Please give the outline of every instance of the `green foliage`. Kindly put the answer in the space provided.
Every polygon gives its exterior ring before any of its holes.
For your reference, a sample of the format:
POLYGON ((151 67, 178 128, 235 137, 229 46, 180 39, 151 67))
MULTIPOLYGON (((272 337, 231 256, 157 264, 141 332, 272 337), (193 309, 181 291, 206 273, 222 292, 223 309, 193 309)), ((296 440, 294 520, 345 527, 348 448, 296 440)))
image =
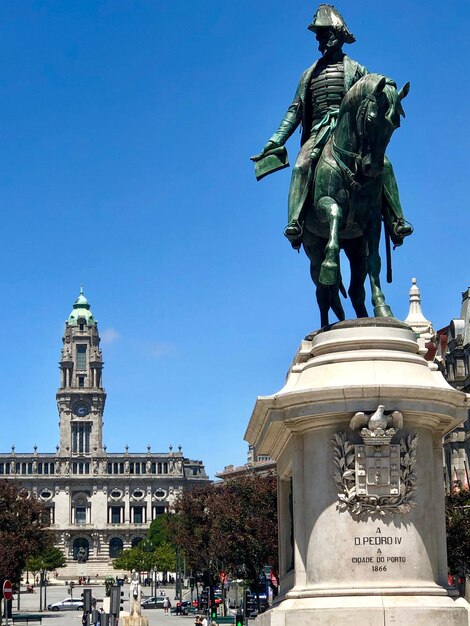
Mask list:
POLYGON ((168 571, 172 572, 176 570, 176 553, 175 546, 172 544, 167 542, 163 542, 156 547, 154 552, 155 558, 155 567, 160 571, 168 572, 168 571))
POLYGON ((116 582, 114 577, 108 576, 105 579, 105 593, 106 597, 110 597, 111 593, 111 587, 116 584, 114 583, 116 582))
POLYGON ((467 574, 470 570, 470 491, 467 489, 460 489, 454 491, 446 497, 446 516, 447 538, 447 547, 448 563, 449 569, 452 574, 467 574))
POLYGON ((63 552, 59 549, 55 547, 47 547, 44 551, 37 555, 28 558, 26 566, 27 569, 35 574, 41 570, 52 571, 61 568, 65 566, 65 558, 63 552))
POLYGON ((148 542, 142 541, 139 545, 133 548, 124 550, 120 556, 113 560, 113 565, 114 569, 129 571, 135 570, 138 571, 149 571, 154 568, 160 571, 174 571, 176 566, 175 549, 170 543, 162 543, 155 548, 148 542))
POLYGON ((154 568, 160 571, 175 571, 176 567, 176 549, 171 540, 171 535, 168 520, 168 514, 160 515, 152 522, 146 536, 136 547, 130 549, 124 550, 120 556, 113 561, 113 568, 127 571, 149 571, 154 568))
POLYGON ((120 556, 113 560, 113 568, 126 571, 131 571, 135 569, 137 571, 147 570, 153 566, 149 562, 148 553, 145 552, 137 546, 137 547, 124 550, 120 555, 120 556))
POLYGON ((169 514, 162 514, 164 515, 159 515, 152 521, 146 536, 145 541, 151 543, 155 548, 163 544, 171 544, 171 534, 169 526, 169 514))
POLYGON ((19 582, 22 572, 25 568, 26 562, 29 557, 36 555, 52 545, 53 539, 46 521, 45 508, 40 502, 33 498, 25 499, 19 497, 20 492, 17 485, 9 481, 3 480, 0 484, 0 582, 8 578, 14 582, 19 582))

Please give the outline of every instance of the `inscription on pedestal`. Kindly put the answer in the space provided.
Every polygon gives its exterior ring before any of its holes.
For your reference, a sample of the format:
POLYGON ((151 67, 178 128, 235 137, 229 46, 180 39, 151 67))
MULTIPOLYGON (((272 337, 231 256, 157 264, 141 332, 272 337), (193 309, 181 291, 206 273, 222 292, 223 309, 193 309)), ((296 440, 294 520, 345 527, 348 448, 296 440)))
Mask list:
POLYGON ((385 572, 394 570, 393 565, 403 564, 407 561, 406 556, 396 553, 402 545, 403 538, 399 536, 391 536, 382 534, 381 528, 377 527, 374 535, 366 535, 354 537, 354 547, 369 547, 375 549, 375 555, 361 554, 352 557, 351 560, 352 565, 356 565, 364 566, 374 572, 385 572))

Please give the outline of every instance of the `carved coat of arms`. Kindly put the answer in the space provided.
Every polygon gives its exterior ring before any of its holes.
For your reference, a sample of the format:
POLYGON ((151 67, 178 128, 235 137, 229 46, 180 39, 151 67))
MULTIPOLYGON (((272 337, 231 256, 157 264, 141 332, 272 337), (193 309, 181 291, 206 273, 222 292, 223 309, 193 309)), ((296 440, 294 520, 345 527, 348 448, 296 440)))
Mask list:
POLYGON ((336 433, 332 440, 335 467, 334 478, 338 492, 339 510, 348 511, 357 518, 373 515, 395 515, 408 513, 415 505, 414 496, 416 488, 416 479, 415 470, 418 435, 414 434, 398 439, 397 434, 403 427, 403 416, 398 410, 386 415, 384 405, 379 405, 374 413, 367 415, 362 412, 356 413, 351 420, 350 427, 353 432, 352 437, 357 443, 350 441, 346 433, 336 433))

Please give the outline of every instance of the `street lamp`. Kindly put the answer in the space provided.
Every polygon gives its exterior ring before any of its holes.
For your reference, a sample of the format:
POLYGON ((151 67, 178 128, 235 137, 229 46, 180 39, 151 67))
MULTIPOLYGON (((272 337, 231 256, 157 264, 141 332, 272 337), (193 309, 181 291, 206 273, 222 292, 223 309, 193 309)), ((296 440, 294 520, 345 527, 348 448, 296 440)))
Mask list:
POLYGON ((181 560, 180 549, 178 545, 176 548, 176 572, 175 595, 175 600, 181 601, 182 597, 182 592, 181 569, 181 560))
POLYGON ((40 606, 39 611, 41 612, 46 609, 46 592, 45 575, 47 571, 48 570, 42 569, 40 571, 40 585, 39 589, 40 595, 40 606), (43 600, 43 592, 44 594, 44 603, 43 600), (43 591, 44 588, 44 593, 43 591))
POLYGON ((147 577, 149 574, 151 578, 151 595, 154 596, 154 585, 153 581, 154 575, 154 567, 152 564, 153 558, 152 560, 151 556, 154 550, 154 547, 151 541, 147 539, 143 539, 139 544, 148 557, 143 560, 141 564, 147 573, 147 577))
POLYGON ((150 570, 151 590, 151 596, 154 597, 155 595, 155 581, 156 571, 155 567, 152 567, 150 570))

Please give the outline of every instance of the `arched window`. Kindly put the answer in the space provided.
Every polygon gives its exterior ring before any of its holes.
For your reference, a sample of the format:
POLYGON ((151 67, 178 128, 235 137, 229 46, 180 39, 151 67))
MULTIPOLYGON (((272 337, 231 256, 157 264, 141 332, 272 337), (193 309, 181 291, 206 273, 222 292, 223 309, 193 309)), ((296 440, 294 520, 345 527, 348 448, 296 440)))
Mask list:
POLYGON ((78 525, 82 525, 89 524, 91 520, 91 514, 89 498, 86 494, 82 493, 73 495, 72 506, 72 523, 78 525))
POLYGON ((122 553, 123 549, 123 542, 119 537, 115 537, 110 540, 109 545, 109 554, 110 558, 117 558, 122 553))
POLYGON ((141 537, 135 537, 132 541, 132 548, 136 547, 137 546, 142 542, 143 538, 141 537))
POLYGON ((82 537, 74 540, 73 545, 73 559, 80 562, 85 562, 88 560, 89 550, 89 543, 87 539, 82 537))

